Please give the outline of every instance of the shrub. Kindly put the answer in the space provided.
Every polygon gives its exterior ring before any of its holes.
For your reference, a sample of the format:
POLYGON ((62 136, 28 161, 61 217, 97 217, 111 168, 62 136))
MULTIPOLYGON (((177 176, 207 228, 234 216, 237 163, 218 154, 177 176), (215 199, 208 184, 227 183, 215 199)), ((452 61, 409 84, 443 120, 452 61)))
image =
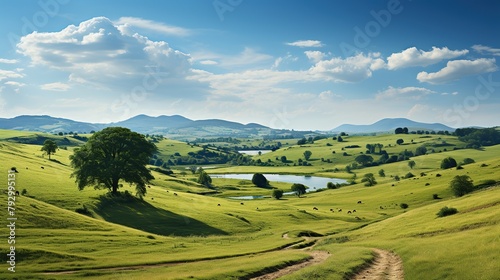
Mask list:
POLYGON ((472 179, 467 175, 458 175, 454 177, 450 183, 450 187, 453 191, 454 195, 459 197, 471 192, 474 190, 474 187, 472 179))
POLYGON ((276 199, 280 199, 283 195, 283 190, 278 189, 274 189, 272 193, 272 197, 276 199))
POLYGON ((327 188, 330 189, 335 189, 338 187, 332 182, 328 182, 327 184, 327 188))
POLYGON ((252 183, 257 186, 263 188, 268 186, 268 181, 264 175, 260 173, 255 173, 252 178, 252 183))
POLYGON ((400 177, 397 175, 395 176, 394 177, 395 182, 396 181, 400 181, 400 177))
POLYGON ((451 157, 446 157, 448 158, 443 159, 441 163, 441 169, 446 169, 458 166, 456 160, 451 157))
POLYGON ((24 189, 21 191, 21 195, 25 196, 28 192, 26 191, 28 190, 24 189))
POLYGON ((433 199, 440 199, 438 195, 439 194, 433 194, 433 199))
POLYGON ((406 209, 410 206, 406 203, 401 203, 400 206, 402 209, 406 209))
POLYGON ((411 178, 416 176, 410 172, 409 172, 403 177, 406 179, 411 178))
POLYGON ((470 163, 475 163, 474 159, 470 158, 465 158, 461 164, 461 165, 472 164, 470 163))
POLYGON ((85 206, 87 205, 83 205, 83 207, 79 208, 78 208, 75 210, 77 213, 92 217, 93 215, 91 211, 85 206))
POLYGON ((443 217, 451 215, 458 213, 458 210, 455 208, 453 208, 445 206, 446 207, 441 208, 439 212, 437 214, 438 217, 443 217))

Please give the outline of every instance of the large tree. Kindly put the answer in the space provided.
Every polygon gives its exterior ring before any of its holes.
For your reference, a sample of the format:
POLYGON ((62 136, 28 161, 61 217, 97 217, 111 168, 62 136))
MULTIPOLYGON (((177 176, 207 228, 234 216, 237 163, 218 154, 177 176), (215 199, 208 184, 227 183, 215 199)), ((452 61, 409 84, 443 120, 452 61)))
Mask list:
POLYGON ((305 159, 308 160, 309 160, 312 154, 312 152, 308 150, 305 150, 303 154, 305 159))
POLYGON ((43 151, 49 156, 49 160, 50 160, 50 156, 55 153, 58 147, 56 143, 52 140, 49 139, 45 140, 43 146, 42 145, 41 151, 43 151))
POLYGON ((269 186, 269 183, 267 179, 263 174, 259 173, 255 173, 252 178, 252 183, 257 186, 260 187, 264 188, 269 186))
POLYGON ((357 156, 355 159, 355 161, 364 166, 366 166, 372 163, 373 161, 373 157, 371 156, 362 154, 362 155, 357 156))
POLYGON ((146 190, 145 184, 154 178, 151 173, 146 167, 151 157, 157 150, 156 146, 152 143, 148 142, 143 135, 133 132, 126 128, 118 127, 108 127, 92 135, 86 144, 79 148, 75 149, 74 154, 70 156, 71 164, 74 170, 71 176, 76 178, 76 181, 80 190, 92 185, 96 188, 107 189, 113 193, 117 193, 122 181, 136 186, 136 192, 139 197, 145 196, 146 190))

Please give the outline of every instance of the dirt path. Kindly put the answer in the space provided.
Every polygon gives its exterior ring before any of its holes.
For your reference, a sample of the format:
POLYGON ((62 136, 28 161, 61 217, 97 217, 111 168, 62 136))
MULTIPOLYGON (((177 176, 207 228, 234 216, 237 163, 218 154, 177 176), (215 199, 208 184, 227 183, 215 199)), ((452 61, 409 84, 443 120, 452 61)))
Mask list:
POLYGON ((374 262, 367 268, 358 273, 352 280, 362 280, 360 279, 369 280, 400 280, 404 279, 404 275, 402 261, 400 257, 396 254, 392 252, 384 250, 378 249, 373 249, 376 254, 374 262))
POLYGON ((294 272, 304 268, 308 266, 320 263, 326 260, 330 255, 327 251, 311 251, 307 253, 309 253, 312 258, 304 262, 286 267, 275 272, 270 273, 257 277, 250 279, 255 280, 266 280, 277 279, 283 276, 294 272))

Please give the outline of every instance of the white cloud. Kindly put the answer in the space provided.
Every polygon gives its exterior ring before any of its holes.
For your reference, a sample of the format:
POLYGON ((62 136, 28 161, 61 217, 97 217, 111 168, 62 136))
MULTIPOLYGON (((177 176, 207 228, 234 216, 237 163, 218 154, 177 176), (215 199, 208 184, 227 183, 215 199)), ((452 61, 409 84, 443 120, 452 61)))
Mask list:
POLYGON ((134 17, 122 17, 118 20, 115 23, 119 29, 123 32, 131 35, 135 33, 132 29, 137 28, 150 30, 156 32, 167 35, 186 36, 192 33, 187 29, 179 27, 167 25, 163 23, 145 19, 134 17))
POLYGON ((8 70, 4 70, 0 69, 0 81, 7 79, 22 78, 24 75, 18 72, 8 70))
POLYGON ((18 52, 30 58, 34 66, 46 66, 69 73, 72 81, 101 86, 107 88, 117 87, 129 91, 136 86, 145 84, 144 80, 148 78, 148 90, 158 87, 166 81, 181 81, 189 72, 191 67, 190 56, 172 48, 164 41, 152 41, 145 37, 138 34, 128 35, 120 31, 118 27, 105 17, 98 17, 82 22, 77 26, 71 25, 58 32, 31 33, 21 38, 18 46, 18 52))
POLYGON ((323 100, 330 100, 335 98, 339 98, 343 97, 339 94, 335 93, 330 90, 326 90, 328 91, 324 91, 319 94, 319 98, 323 100))
POLYGON ((12 59, 6 59, 0 58, 0 63, 9 64, 14 64, 18 62, 18 60, 12 59))
POLYGON ((202 60, 198 62, 203 65, 216 65, 219 63, 213 60, 202 60))
POLYGON ((487 46, 479 45, 475 45, 471 47, 473 49, 479 53, 484 54, 490 54, 496 56, 500 56, 500 49, 496 48, 492 48, 487 46))
POLYGON ((320 51, 306 51, 304 52, 308 59, 315 63, 316 63, 322 60, 326 57, 326 54, 320 51))
POLYGON ((382 91, 377 93, 376 97, 377 99, 394 98, 403 96, 404 97, 409 97, 418 98, 422 96, 423 95, 431 94, 436 92, 426 88, 418 87, 406 87, 402 88, 400 87, 394 88, 396 87, 389 86, 388 88, 382 91))
POLYGON ((428 73, 424 71, 418 73, 417 78, 420 82, 426 82, 432 84, 436 84, 445 83, 450 81, 459 79, 465 76, 474 75, 488 72, 492 72, 497 71, 498 68, 495 62, 496 62, 494 58, 490 59, 481 58, 474 60, 461 60, 449 61, 446 67, 437 72, 433 73, 428 73))
POLYGON ((42 90, 57 91, 66 91, 72 87, 68 84, 59 82, 54 82, 56 83, 50 83, 41 85, 40 87, 42 90))
POLYGON ((320 42, 322 41, 314 40, 299 40, 301 41, 289 42, 291 43, 286 43, 286 45, 300 47, 302 48, 307 47, 321 47, 324 45, 320 42))
POLYGON ((372 76, 372 71, 380 69, 385 65, 383 60, 379 58, 380 54, 378 53, 371 53, 367 55, 361 53, 355 56, 349 57, 343 59, 338 57, 327 60, 320 61, 310 68, 309 73, 317 78, 320 78, 335 82, 357 82, 368 78, 372 76))
POLYGON ((390 55, 387 59, 388 63, 387 62, 388 69, 394 70, 395 69, 414 66, 425 66, 437 63, 445 59, 449 59, 464 55, 468 53, 468 50, 450 50, 446 47, 442 48, 433 47, 432 50, 427 52, 422 50, 419 50, 415 47, 411 47, 399 53, 394 53, 390 55))
POLYGON ((277 68, 284 63, 290 62, 294 62, 298 60, 298 58, 293 56, 289 53, 287 55, 282 57, 278 57, 275 61, 272 67, 272 69, 276 69, 277 68))

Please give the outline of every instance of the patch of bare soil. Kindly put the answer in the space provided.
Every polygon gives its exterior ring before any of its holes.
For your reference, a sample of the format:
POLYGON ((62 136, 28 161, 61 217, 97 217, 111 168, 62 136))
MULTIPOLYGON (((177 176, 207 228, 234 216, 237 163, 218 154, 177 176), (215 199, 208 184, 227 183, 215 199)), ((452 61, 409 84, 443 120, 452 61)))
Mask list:
POLYGON ((400 280, 404 279, 403 263, 400 257, 396 254, 392 252, 384 250, 378 249, 373 249, 376 255, 375 259, 371 265, 354 276, 351 280, 400 280))
POLYGON ((310 251, 308 252, 311 256, 310 260, 289 266, 274 272, 259 276, 251 279, 254 280, 267 280, 276 279, 304 268, 308 266, 314 265, 322 262, 326 260, 330 256, 329 252, 323 251, 310 251))

